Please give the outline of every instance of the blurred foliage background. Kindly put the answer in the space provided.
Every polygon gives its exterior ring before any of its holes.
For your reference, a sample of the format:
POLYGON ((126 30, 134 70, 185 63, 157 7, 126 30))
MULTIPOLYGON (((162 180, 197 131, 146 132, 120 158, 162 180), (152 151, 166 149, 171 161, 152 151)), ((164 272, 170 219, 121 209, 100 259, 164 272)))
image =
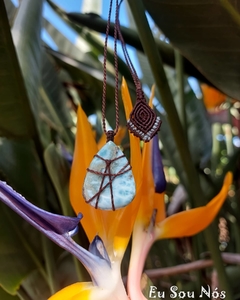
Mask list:
MULTIPOLYGON (((219 191, 225 174, 229 170, 234 173, 234 184, 209 236, 213 244, 210 248, 202 233, 190 239, 158 241, 153 247, 146 263, 147 274, 154 284, 163 291, 176 284, 183 290, 196 290, 202 285, 217 286, 214 266, 201 268, 194 267, 176 274, 168 273, 169 267, 190 263, 200 259, 205 259, 224 252, 222 265, 226 287, 231 291, 233 299, 240 299, 240 226, 239 186, 240 120, 240 65, 239 8, 234 1, 207 2, 182 1, 144 0, 151 31, 141 17, 142 1, 126 0, 122 4, 122 17, 127 19, 128 27, 122 27, 122 33, 129 48, 147 96, 149 96, 152 84, 156 83, 155 110, 163 121, 159 137, 167 181, 166 204, 168 215, 205 203, 219 191), (159 269, 158 276, 151 276, 151 269, 159 269), (226 251, 232 259, 223 259, 226 251)), ((81 104, 93 126, 97 140, 101 137, 102 56, 107 15, 102 14, 102 5, 105 0, 83 1, 81 11, 71 12, 56 5, 59 2, 22 0, 16 1, 0 0, 0 179, 5 181, 32 202, 52 212, 68 215, 73 214, 69 202, 68 185, 76 126, 76 108, 81 104), (75 40, 55 27, 50 21, 42 16, 43 6, 47 6, 74 32, 75 40)), ((89 278, 83 268, 66 253, 45 238, 0 203, 0 299, 44 300, 53 292, 71 283, 89 278)), ((114 86, 113 51, 110 43, 108 56, 107 121, 114 126, 114 86)), ((119 72, 127 81, 134 100, 134 86, 128 69, 119 50, 119 72)), ((81 229, 77 238, 80 244, 87 248, 88 242, 81 229)), ((128 251, 122 267, 123 276, 127 275, 128 251)), ((127 152, 129 144, 127 135, 123 140, 122 146, 127 152)), ((123 108, 120 102, 121 125, 125 127, 123 108)))

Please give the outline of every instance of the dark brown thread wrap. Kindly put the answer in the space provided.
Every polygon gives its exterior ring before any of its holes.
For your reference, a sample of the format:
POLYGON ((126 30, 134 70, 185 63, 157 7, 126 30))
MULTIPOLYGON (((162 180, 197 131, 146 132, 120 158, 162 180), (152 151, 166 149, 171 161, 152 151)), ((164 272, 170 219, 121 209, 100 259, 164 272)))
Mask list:
POLYGON ((94 196, 87 200, 86 199, 86 203, 90 203, 91 202, 97 197, 95 206, 96 210, 98 207, 99 199, 102 192, 106 187, 110 185, 110 191, 112 208, 113 212, 115 210, 115 206, 113 192, 112 184, 114 179, 118 176, 119 176, 131 170, 131 167, 128 162, 120 169, 118 173, 115 174, 111 173, 111 169, 110 168, 112 163, 117 160, 126 156, 122 155, 111 160, 105 159, 97 154, 93 157, 97 157, 105 162, 105 168, 103 172, 99 172, 88 168, 87 171, 97 175, 103 176, 102 177, 100 185, 99 190, 94 196), (103 186, 106 175, 107 176, 109 177, 109 182, 104 185, 103 186))

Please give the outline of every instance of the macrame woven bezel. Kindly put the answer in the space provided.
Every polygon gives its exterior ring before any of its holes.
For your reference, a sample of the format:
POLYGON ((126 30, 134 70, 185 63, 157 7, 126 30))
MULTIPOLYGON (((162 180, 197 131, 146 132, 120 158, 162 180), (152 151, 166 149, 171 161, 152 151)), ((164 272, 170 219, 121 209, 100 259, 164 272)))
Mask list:
POLYGON ((128 121, 127 122, 127 127, 131 133, 140 138, 140 140, 144 141, 145 142, 149 142, 152 138, 160 130, 161 122, 160 117, 156 116, 155 112, 151 109, 145 101, 137 101, 130 115, 130 117, 128 121))

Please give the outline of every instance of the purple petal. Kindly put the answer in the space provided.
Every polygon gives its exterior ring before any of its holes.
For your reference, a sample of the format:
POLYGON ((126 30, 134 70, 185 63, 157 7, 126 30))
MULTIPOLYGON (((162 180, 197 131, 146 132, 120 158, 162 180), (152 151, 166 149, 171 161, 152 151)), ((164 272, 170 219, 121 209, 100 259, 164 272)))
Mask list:
POLYGON ((0 180, 0 200, 18 214, 29 223, 58 245, 75 256, 80 260, 87 270, 92 278, 93 282, 97 285, 100 285, 101 279, 104 278, 104 272, 110 269, 109 264, 103 259, 89 252, 77 244, 71 237, 72 233, 74 233, 82 216, 80 213, 78 217, 66 217, 50 213, 38 208, 29 202, 22 196, 5 183, 0 180))
MULTIPOLYGON (((27 216, 34 221, 40 226, 47 230, 54 231, 60 234, 69 233, 73 234, 77 232, 78 225, 81 218, 82 218, 82 214, 80 214, 76 217, 70 217, 54 214, 46 211, 37 207, 28 201, 21 195, 15 191, 9 186, 5 182, 0 181, 0 198, 2 194, 6 196, 6 195, 11 196, 11 202, 15 207, 9 206, 15 211, 19 210, 27 216)), ((22 215, 23 219, 25 217, 22 215)), ((25 218, 27 221, 29 220, 25 218)))
POLYGON ((153 141, 152 150, 152 170, 154 179, 155 187, 155 192, 157 193, 161 193, 165 191, 166 187, 166 180, 163 168, 162 160, 160 151, 159 146, 158 136, 156 135, 155 135, 152 140, 153 141))

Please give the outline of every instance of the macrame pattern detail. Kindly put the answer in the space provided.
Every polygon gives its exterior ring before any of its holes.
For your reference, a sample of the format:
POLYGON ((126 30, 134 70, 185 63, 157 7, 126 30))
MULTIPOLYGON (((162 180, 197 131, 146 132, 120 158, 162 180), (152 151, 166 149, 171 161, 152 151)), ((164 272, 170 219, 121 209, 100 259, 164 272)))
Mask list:
POLYGON ((162 122, 160 119, 154 112, 147 104, 145 101, 137 101, 130 115, 130 119, 127 122, 127 126, 130 132, 145 142, 149 142, 152 139, 154 135, 156 135, 160 128, 162 122))
POLYGON ((131 202, 135 195, 135 185, 133 175, 128 161, 118 146, 117 146, 110 140, 94 157, 87 171, 83 189, 83 193, 86 203, 88 203, 92 206, 105 210, 115 210, 125 206, 131 202))

